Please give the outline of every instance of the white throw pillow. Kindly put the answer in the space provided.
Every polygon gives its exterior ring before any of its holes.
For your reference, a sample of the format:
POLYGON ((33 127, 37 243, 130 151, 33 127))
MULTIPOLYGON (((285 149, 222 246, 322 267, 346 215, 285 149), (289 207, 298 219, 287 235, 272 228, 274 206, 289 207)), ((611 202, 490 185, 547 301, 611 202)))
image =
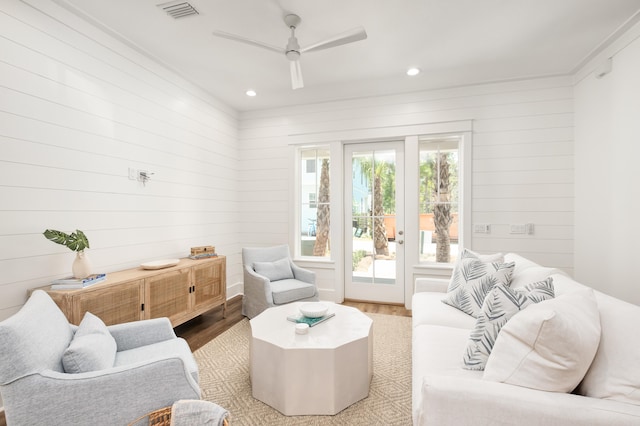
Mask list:
POLYGON ((485 299, 477 319, 475 327, 471 332, 466 350, 463 356, 463 368, 471 370, 483 370, 501 329, 516 314, 530 305, 536 303, 553 298, 554 294, 553 280, 549 277, 545 280, 528 284, 524 288, 514 289, 499 283, 489 291, 485 299))
POLYGON ((446 298, 441 301, 477 318, 486 295, 491 288, 500 283, 509 286, 515 262, 503 263, 503 256, 499 254, 491 257, 492 261, 486 261, 479 258, 477 254, 466 249, 461 252, 453 272, 449 285, 446 298))
POLYGON ((267 278, 271 281, 276 281, 284 279, 290 279, 294 278, 288 257, 271 262, 254 262, 253 266, 255 272, 267 278))
POLYGON ((514 316, 501 330, 486 365, 483 379, 546 391, 561 392, 570 392, 579 384, 592 362, 598 347, 601 331, 599 312, 592 289, 587 288, 532 305, 514 316))
POLYGON ((601 293, 595 292, 600 314, 602 333, 599 347, 593 362, 578 389, 579 394, 596 398, 609 399, 640 406, 640 334, 637 329, 640 324, 640 306, 629 303, 601 293))
POLYGON ((69 346, 64 352, 62 360, 65 372, 70 373, 81 373, 105 369, 113 367, 117 349, 117 344, 102 320, 88 311, 83 318, 69 346))

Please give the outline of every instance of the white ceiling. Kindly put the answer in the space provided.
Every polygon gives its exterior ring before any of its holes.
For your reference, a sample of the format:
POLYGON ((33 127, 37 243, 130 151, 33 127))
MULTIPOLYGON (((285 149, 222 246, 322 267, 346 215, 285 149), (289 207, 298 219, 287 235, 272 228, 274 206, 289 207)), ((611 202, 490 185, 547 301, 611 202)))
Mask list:
POLYGON ((238 111, 250 110, 477 83, 573 73, 611 39, 621 27, 637 21, 640 16, 640 0, 188 0, 200 14, 176 20, 168 16, 158 5, 167 0, 56 0, 67 4, 99 22, 238 111), (302 54, 301 62, 305 87, 294 91, 290 86, 289 63, 283 55, 213 36, 212 29, 222 30, 284 48, 290 34, 282 17, 288 13, 298 14, 303 20, 296 32, 300 45, 305 46, 361 25, 369 34, 366 40, 326 50, 302 54), (419 67, 422 71, 417 77, 409 77, 404 73, 409 66, 419 67), (244 93, 251 88, 259 95, 250 99, 244 93))

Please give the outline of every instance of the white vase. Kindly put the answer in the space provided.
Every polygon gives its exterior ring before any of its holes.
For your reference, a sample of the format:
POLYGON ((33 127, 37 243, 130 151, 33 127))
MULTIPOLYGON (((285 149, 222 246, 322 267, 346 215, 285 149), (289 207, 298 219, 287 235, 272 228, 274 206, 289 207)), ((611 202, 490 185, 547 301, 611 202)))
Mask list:
POLYGON ((87 255, 84 251, 78 251, 72 266, 72 272, 74 277, 78 279, 82 279, 87 277, 91 275, 92 267, 91 263, 87 255))

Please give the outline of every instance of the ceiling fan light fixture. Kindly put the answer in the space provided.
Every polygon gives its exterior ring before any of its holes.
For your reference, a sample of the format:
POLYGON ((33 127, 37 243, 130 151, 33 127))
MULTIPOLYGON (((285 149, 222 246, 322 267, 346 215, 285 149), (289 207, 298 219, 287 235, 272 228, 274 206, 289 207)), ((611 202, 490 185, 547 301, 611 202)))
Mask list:
POLYGON ((295 50, 287 50, 285 54, 288 60, 292 61, 296 61, 299 60, 300 56, 300 52, 295 50))
POLYGON ((411 68, 409 68, 406 73, 409 76, 415 76, 419 74, 421 70, 419 68, 413 67, 411 68))

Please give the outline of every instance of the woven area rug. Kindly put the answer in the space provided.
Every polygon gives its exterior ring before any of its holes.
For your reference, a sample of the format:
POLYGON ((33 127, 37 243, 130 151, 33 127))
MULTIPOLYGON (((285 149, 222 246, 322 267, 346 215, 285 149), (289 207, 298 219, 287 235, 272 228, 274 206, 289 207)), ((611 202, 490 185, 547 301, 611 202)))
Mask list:
POLYGON ((249 353, 250 325, 246 318, 198 350, 194 354, 200 369, 200 382, 203 399, 214 402, 226 408, 231 414, 231 422, 233 426, 277 425, 281 426, 300 425, 411 425, 411 318, 407 317, 377 314, 366 314, 373 319, 374 363, 373 377, 368 397, 352 405, 334 416, 284 416, 276 410, 252 397, 249 375, 249 353))

